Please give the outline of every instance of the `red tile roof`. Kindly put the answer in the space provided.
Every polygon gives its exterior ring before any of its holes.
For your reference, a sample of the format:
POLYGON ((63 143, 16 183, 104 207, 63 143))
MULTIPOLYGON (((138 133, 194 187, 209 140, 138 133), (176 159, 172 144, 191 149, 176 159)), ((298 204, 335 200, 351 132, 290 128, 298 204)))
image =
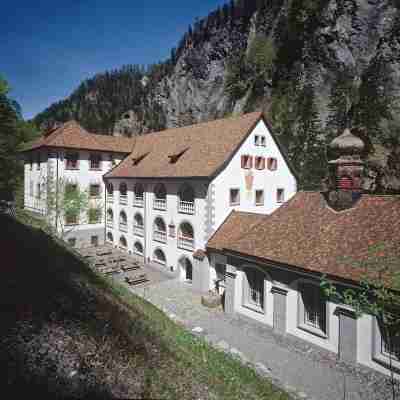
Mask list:
POLYGON ((377 257, 383 261, 391 257, 397 258, 396 271, 400 273, 400 196, 382 196, 364 195, 352 208, 338 212, 330 208, 320 192, 299 192, 290 200, 269 216, 260 217, 256 222, 253 216, 233 213, 208 242, 207 247, 227 250, 264 260, 295 267, 318 273, 322 273, 358 282, 366 273, 364 261, 371 258, 371 245, 384 244, 377 257), (239 233, 241 226, 252 226, 247 232, 239 233), (239 218, 239 223, 236 223, 235 218, 239 218))
POLYGON ((115 168, 105 175, 106 178, 153 177, 209 177, 221 169, 258 122, 263 117, 261 112, 255 112, 236 117, 217 120, 179 128, 168 129, 164 131, 149 134, 138 137, 134 148, 131 154, 115 168), (176 159, 171 163, 171 157, 176 159))
POLYGON ((102 151, 109 151, 123 153, 130 153, 134 144, 135 138, 117 137, 106 135, 91 134, 82 127, 75 121, 69 121, 48 134, 43 136, 24 148, 24 151, 28 151, 46 147, 53 147, 79 149, 102 151))

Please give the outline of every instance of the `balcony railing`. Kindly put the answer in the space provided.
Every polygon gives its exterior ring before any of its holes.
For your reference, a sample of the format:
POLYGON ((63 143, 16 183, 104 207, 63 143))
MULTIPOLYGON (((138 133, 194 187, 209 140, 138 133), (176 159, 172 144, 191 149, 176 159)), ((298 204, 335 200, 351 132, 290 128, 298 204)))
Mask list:
POLYGON ((158 198, 154 199, 153 208, 159 210, 166 210, 167 206, 167 202, 166 199, 156 199, 158 198))
POLYGON ((109 194, 107 196, 107 202, 109 203, 113 203, 114 201, 114 196, 109 194))
POLYGON ((106 226, 110 228, 113 228, 114 227, 114 223, 113 220, 107 220, 106 222, 106 226))
POLYGON ((138 236, 143 236, 144 234, 144 229, 143 225, 134 225, 133 229, 133 233, 138 236))
POLYGON ((128 227, 126 222, 120 222, 119 225, 119 230, 123 232, 127 232, 128 231, 128 227))
POLYGON ((126 205, 128 200, 127 195, 124 195, 120 194, 119 199, 120 204, 122 205, 126 205))
POLYGON ((133 204, 134 206, 139 207, 143 207, 144 203, 144 199, 145 198, 136 196, 134 199, 133 204))
POLYGON ((193 250, 194 248, 194 238, 193 238, 181 236, 178 239, 178 247, 184 249, 189 250, 193 250))
POLYGON ((179 200, 178 207, 178 211, 182 213, 190 214, 194 214, 195 212, 194 202, 186 201, 179 200))
POLYGON ((165 231, 155 230, 154 229, 153 236, 153 240, 158 241, 164 243, 166 243, 167 235, 165 231))

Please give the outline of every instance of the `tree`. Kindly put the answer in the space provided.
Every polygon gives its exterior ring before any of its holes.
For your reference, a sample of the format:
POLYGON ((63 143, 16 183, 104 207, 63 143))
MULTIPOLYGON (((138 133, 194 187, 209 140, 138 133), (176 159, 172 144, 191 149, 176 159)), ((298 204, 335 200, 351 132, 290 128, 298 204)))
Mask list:
MULTIPOLYGON (((397 256, 386 256, 385 252, 388 248, 386 244, 382 243, 369 246, 367 258, 359 260, 355 260, 351 257, 343 257, 343 262, 362 270, 364 274, 357 289, 342 289, 335 285, 324 275, 321 282, 321 288, 326 298, 334 302, 347 305, 353 308, 357 317, 367 314, 376 318, 389 350, 389 366, 391 375, 392 393, 392 399, 395 400, 397 395, 396 385, 392 363, 395 349, 394 343, 400 336, 400 258, 397 256)), ((396 254, 394 248, 392 253, 396 254)))

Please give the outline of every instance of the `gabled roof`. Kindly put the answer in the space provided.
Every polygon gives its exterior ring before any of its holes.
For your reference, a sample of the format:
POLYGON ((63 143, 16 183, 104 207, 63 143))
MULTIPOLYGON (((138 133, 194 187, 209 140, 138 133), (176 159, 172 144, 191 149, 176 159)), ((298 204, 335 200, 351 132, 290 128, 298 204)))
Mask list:
POLYGON ((321 274, 326 274, 357 282, 366 274, 366 270, 359 262, 371 256, 371 246, 380 244, 384 245, 378 256, 383 260, 393 256, 399 260, 397 264, 400 271, 400 196, 386 196, 364 195, 352 208, 338 212, 330 208, 322 194, 318 192, 298 192, 294 197, 270 215, 262 218, 254 224, 254 218, 247 215, 239 215, 239 223, 230 217, 209 241, 207 247, 224 249, 228 251, 281 265, 296 267, 321 274), (252 227, 244 234, 238 236, 234 229, 240 225, 252 227))
POLYGON ((138 137, 134 148, 131 154, 116 167, 103 177, 108 178, 148 178, 152 177, 159 178, 190 177, 209 177, 221 170, 255 126, 263 117, 261 112, 255 112, 236 117, 216 120, 209 122, 178 128, 169 129, 159 132, 144 135, 138 137), (139 158, 145 154, 147 154, 140 162, 135 165, 134 160, 139 158), (176 162, 171 162, 171 156, 177 156, 176 162))
POLYGON ((74 120, 65 123, 51 132, 47 135, 44 135, 32 143, 26 146, 23 152, 46 147, 54 147, 102 151, 109 151, 123 153, 131 153, 135 138, 116 137, 107 135, 92 134, 87 131, 74 120))

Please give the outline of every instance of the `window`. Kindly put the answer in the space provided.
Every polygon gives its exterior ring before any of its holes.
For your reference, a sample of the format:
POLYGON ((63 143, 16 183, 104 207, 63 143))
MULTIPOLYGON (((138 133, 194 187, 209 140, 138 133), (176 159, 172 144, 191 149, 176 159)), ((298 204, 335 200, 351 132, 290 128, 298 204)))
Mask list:
POLYGON ((91 184, 90 187, 89 191, 91 199, 92 198, 96 198, 100 197, 100 185, 98 184, 91 184))
POLYGON ((255 205, 259 206, 264 205, 264 191, 262 190, 256 190, 255 193, 255 205))
POLYGON ((68 243, 71 247, 75 247, 76 245, 76 238, 70 238, 68 239, 68 243))
POLYGON ((134 253, 138 254, 139 255, 143 255, 143 247, 142 243, 137 241, 136 243, 135 241, 134 248, 134 253))
POLYGON ((257 170, 261 170, 265 169, 265 158, 260 156, 261 157, 255 157, 255 167, 257 170))
POLYGON ((106 187, 107 191, 107 202, 112 203, 114 198, 113 196, 114 192, 114 188, 112 183, 108 183, 106 187))
POLYGON ((320 287, 312 283, 301 283, 299 286, 299 327, 312 333, 319 335, 326 336, 326 304, 322 297, 320 287))
POLYGON ((134 234, 139 236, 143 236, 144 232, 144 222, 143 217, 140 213, 136 213, 134 217, 134 224, 133 228, 134 234))
POLYGON ((66 169, 73 170, 79 169, 78 160, 78 153, 74 152, 75 153, 67 153, 66 156, 66 169))
POLYGON ((90 169, 93 170, 100 170, 101 168, 101 155, 97 154, 91 154, 90 157, 90 169))
POLYGON ((95 247, 99 246, 98 245, 98 236, 91 236, 91 245, 95 247))
POLYGON ((107 211, 106 220, 107 226, 112 227, 113 227, 113 213, 112 209, 108 209, 107 211))
POLYGON ((181 248, 192 251, 194 248, 194 232, 193 228, 191 224, 187 222, 184 222, 180 224, 178 232, 178 247, 181 248))
POLYGON ((266 147, 266 138, 265 136, 261 136, 261 140, 260 145, 264 147, 266 147))
POLYGON ((162 265, 166 265, 166 258, 164 252, 160 249, 156 249, 153 254, 153 261, 157 263, 162 265))
POLYGON ((39 183, 37 185, 37 190, 36 195, 37 199, 41 199, 41 187, 39 183))
POLYGON ((182 213, 190 214, 194 214, 195 210, 194 204, 194 200, 195 196, 193 188, 189 185, 188 184, 184 184, 179 190, 178 195, 178 211, 182 213))
POLYGON ((137 183, 134 188, 134 206, 141 207, 143 207, 144 203, 144 188, 142 184, 138 183, 137 183))
POLYGON ((277 202, 279 203, 283 203, 285 201, 285 197, 284 190, 283 188, 278 188, 277 191, 277 202))
POLYGON ((278 170, 277 169, 277 160, 278 159, 274 158, 269 157, 267 160, 267 168, 272 171, 278 170))
POLYGON ((124 248, 125 250, 127 247, 127 242, 125 237, 123 236, 120 237, 119 245, 120 243, 120 247, 124 248))
POLYGON ((113 242, 113 236, 111 232, 108 232, 107 235, 107 241, 111 242, 112 244, 113 242))
POLYGON ((215 266, 216 275, 215 286, 216 291, 220 294, 222 294, 222 291, 225 287, 226 275, 226 265, 224 264, 216 263, 215 266))
POLYGON ((230 189, 230 204, 231 206, 235 205, 239 205, 240 203, 240 190, 235 188, 236 189, 230 189))
POLYGON ((258 312, 264 312, 264 281, 265 275, 259 270, 255 268, 247 268, 244 270, 243 289, 243 306, 250 308, 258 312))
POLYGON ((119 185, 119 192, 120 192, 119 196, 120 204, 126 205, 127 203, 127 186, 124 182, 119 185))
POLYGON ((153 208, 155 209, 162 210, 166 210, 167 203, 167 199, 166 197, 167 195, 165 186, 162 184, 157 184, 154 190, 154 199, 153 208))
POLYGON ((260 137, 259 135, 255 135, 254 138, 254 142, 255 146, 259 146, 260 144, 260 137))
POLYGON ((166 242, 167 238, 166 226, 165 223, 161 217, 157 217, 154 221, 153 228, 153 240, 158 241, 164 243, 166 242))
POLYGON ((241 158, 241 168, 248 169, 252 168, 253 158, 252 156, 248 155, 242 155, 241 158))
POLYGON ((119 223, 119 229, 122 231, 127 232, 128 227, 127 224, 127 216, 124 210, 120 212, 119 223))
POLYGON ((384 329, 383 323, 374 318, 373 325, 374 338, 373 347, 373 359, 390 367, 390 362, 396 369, 400 368, 400 337, 397 333, 396 329, 384 329))

